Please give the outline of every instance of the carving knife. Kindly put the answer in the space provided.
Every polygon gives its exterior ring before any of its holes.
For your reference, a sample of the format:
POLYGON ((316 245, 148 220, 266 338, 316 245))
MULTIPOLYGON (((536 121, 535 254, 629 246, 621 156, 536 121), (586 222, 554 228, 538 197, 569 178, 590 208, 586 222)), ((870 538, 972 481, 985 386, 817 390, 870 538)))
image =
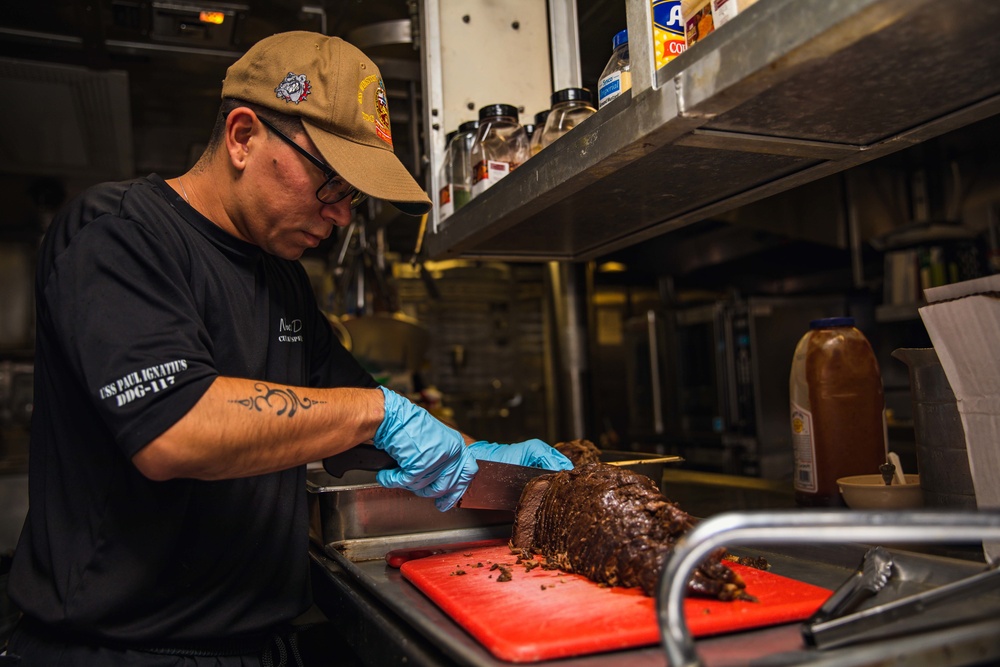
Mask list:
MULTIPOLYGON (((479 470, 458 503, 459 507, 470 509, 500 509, 514 511, 523 488, 528 481, 537 476, 553 472, 546 469, 478 460, 479 470)), ((362 444, 323 460, 324 469, 333 476, 340 478, 349 470, 367 470, 374 471, 396 467, 396 461, 383 451, 371 445, 362 444)))
MULTIPOLYGON (((484 460, 477 460, 479 470, 456 505, 465 509, 515 510, 524 486, 535 477, 556 471, 552 470, 484 460)), ((324 459, 323 464, 328 473, 341 478, 346 471, 356 469, 375 471, 395 467, 396 463, 389 455, 371 445, 361 444, 335 456, 324 459)), ((609 463, 613 465, 621 466, 684 461, 676 455, 609 463)))
MULTIPOLYGON (((525 485, 532 479, 541 475, 553 473, 553 470, 502 463, 486 460, 478 460, 479 470, 456 506, 467 509, 515 510, 525 485)), ((658 463, 682 461, 682 457, 670 456, 608 463, 617 466, 628 466, 654 462, 658 463)))

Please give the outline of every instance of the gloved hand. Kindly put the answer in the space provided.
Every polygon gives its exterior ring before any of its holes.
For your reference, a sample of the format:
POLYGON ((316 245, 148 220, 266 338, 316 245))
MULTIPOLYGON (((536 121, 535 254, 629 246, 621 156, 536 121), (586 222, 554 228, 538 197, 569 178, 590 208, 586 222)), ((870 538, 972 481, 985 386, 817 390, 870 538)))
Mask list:
POLYGON ((473 443, 468 446, 475 458, 505 463, 556 470, 568 470, 574 467, 571 461, 555 449, 539 439, 532 439, 524 442, 509 444, 500 444, 481 441, 473 443))
POLYGON ((399 463, 399 467, 377 472, 377 482, 385 488, 404 488, 419 496, 435 498, 435 504, 440 511, 446 511, 455 505, 478 470, 478 465, 460 433, 446 426, 420 407, 385 387, 381 387, 385 398, 385 416, 373 439, 375 447, 384 450, 399 463))

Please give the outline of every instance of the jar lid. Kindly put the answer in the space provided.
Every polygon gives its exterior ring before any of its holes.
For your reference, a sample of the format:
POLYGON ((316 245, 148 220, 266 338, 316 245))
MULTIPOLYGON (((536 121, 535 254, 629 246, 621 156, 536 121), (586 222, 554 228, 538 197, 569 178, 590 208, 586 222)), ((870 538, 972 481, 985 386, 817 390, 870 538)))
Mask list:
POLYGON ((446 134, 445 140, 445 144, 447 145, 451 143, 452 139, 458 134, 458 130, 454 130, 446 134))
POLYGON ((534 114, 534 124, 538 127, 543 127, 551 110, 547 109, 534 114))
POLYGON ((581 101, 592 105, 593 101, 592 95, 590 90, 585 88, 567 88, 554 92, 551 96, 551 102, 552 106, 563 102, 576 101, 581 101))
POLYGON ((506 116, 513 117, 516 121, 518 118, 518 112, 517 107, 507 104, 490 104, 479 109, 479 120, 481 121, 488 118, 502 116, 506 116))
POLYGON ((474 131, 478 129, 479 125, 479 120, 472 120, 461 123, 458 128, 458 132, 465 133, 474 131))
POLYGON ((838 327, 853 327, 855 324, 855 319, 852 317, 834 317, 830 318, 823 318, 810 321, 810 329, 814 329, 838 327))
POLYGON ((619 32, 613 37, 613 49, 616 49, 623 44, 628 43, 628 34, 627 29, 624 29, 619 32))

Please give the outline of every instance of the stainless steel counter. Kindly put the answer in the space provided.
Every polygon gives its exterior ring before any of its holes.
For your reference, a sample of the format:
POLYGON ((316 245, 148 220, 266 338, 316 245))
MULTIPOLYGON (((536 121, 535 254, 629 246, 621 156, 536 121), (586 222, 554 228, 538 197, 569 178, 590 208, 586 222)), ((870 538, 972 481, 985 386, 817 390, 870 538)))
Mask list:
MULTIPOLYGON (((311 552, 317 606, 342 630, 346 640, 367 665, 507 665, 495 658, 396 571, 381 560, 351 561, 335 549, 328 550, 316 545, 311 552)), ((697 651, 705 665, 723 667, 742 665, 869 665, 901 664, 926 666, 996 664, 1000 659, 1000 595, 977 595, 935 612, 934 618, 917 619, 917 623, 940 620, 942 613, 960 625, 890 637, 871 643, 824 651, 805 648, 797 623, 697 640, 697 651)), ((769 551, 733 551, 766 556, 774 573, 835 590, 853 572, 867 548, 859 544, 845 544, 774 549, 769 551)), ((878 594, 878 602, 897 599, 975 574, 984 568, 980 563, 891 550, 901 573, 900 578, 878 594)), ((626 666, 667 665, 666 657, 660 645, 643 648, 533 664, 541 665, 626 666)))

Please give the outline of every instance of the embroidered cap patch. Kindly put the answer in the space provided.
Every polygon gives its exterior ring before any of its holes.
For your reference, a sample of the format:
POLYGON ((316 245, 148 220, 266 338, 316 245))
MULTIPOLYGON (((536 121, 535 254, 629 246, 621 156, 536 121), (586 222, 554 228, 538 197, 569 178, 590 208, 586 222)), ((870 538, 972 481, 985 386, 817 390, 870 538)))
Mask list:
POLYGON ((362 117, 367 122, 373 123, 377 136, 391 147, 392 143, 387 98, 384 84, 381 78, 375 75, 370 75, 360 82, 358 92, 358 103, 362 108, 362 117), (364 111, 366 95, 366 91, 371 84, 376 84, 373 98, 375 114, 371 114, 364 111))
POLYGON ((311 91, 311 85, 304 74, 297 75, 291 72, 289 72, 284 79, 275 89, 276 97, 283 100, 297 104, 302 101, 306 100, 311 91))

